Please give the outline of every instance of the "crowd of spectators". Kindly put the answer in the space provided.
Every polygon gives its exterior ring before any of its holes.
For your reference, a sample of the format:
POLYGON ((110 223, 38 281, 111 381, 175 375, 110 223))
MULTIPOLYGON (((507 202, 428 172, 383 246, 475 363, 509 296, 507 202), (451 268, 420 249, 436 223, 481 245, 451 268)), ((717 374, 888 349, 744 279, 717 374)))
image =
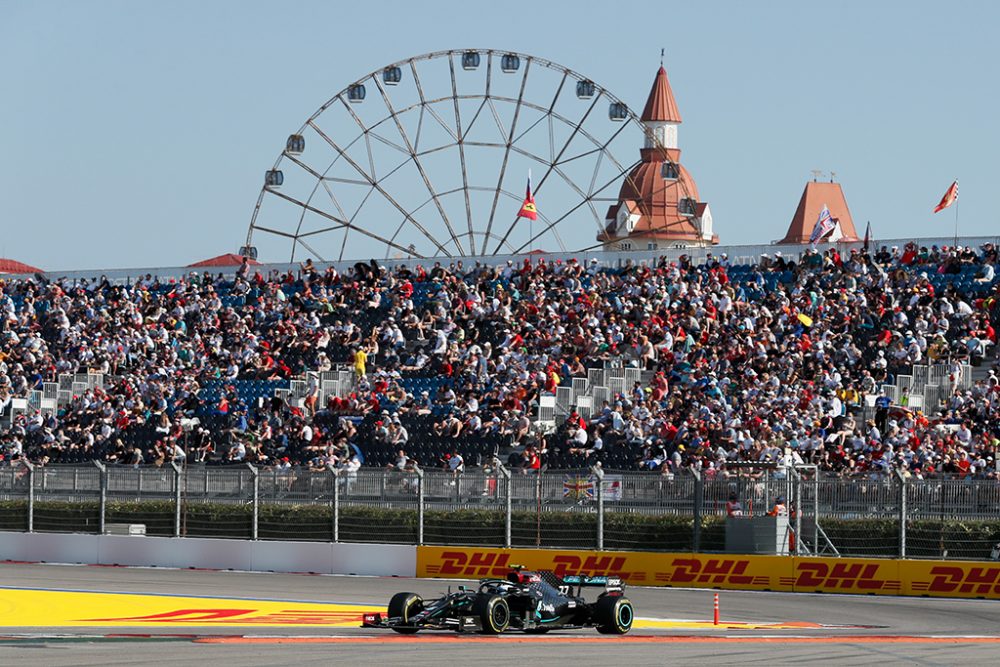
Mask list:
POLYGON ((994 370, 969 388, 960 386, 960 364, 991 365, 1000 309, 997 248, 910 246, 902 248, 809 251, 793 260, 773 251, 752 264, 733 265, 724 252, 694 266, 687 257, 619 267, 535 258, 498 265, 466 261, 394 267, 361 263, 343 272, 306 263, 297 272, 260 275, 245 264, 234 276, 195 274, 173 281, 147 276, 130 282, 47 280, 42 277, 4 279, 0 299, 0 409, 9 424, 0 436, 3 460, 48 464, 100 460, 110 464, 242 463, 282 467, 438 466, 456 473, 500 456, 517 469, 588 465, 677 473, 690 466, 711 477, 728 475, 733 461, 806 462, 836 476, 883 474, 894 468, 918 478, 943 474, 995 478, 1000 425, 1000 383, 994 370), (588 418, 574 414, 547 436, 533 425, 541 396, 607 362, 642 368, 654 378, 611 398, 588 418), (910 411, 904 398, 864 419, 865 400, 914 364, 948 364, 950 383, 944 404, 910 411), (103 373, 104 385, 79 392, 58 411, 29 410, 10 421, 11 402, 67 373, 103 373), (351 393, 319 403, 318 371, 349 365, 358 378, 351 393), (295 377, 306 377, 308 391, 301 407, 273 397, 273 389, 295 377))

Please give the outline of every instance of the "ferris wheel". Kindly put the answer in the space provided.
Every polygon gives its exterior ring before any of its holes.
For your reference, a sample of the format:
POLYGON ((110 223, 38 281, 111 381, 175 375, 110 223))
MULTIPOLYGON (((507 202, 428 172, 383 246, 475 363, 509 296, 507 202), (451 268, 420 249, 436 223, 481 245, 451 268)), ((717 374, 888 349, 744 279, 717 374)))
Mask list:
POLYGON ((598 247, 597 236, 604 228, 609 209, 628 182, 644 145, 663 152, 662 162, 670 160, 626 104, 592 80, 556 63, 526 54, 488 50, 452 50, 426 54, 386 66, 354 81, 327 101, 288 137, 283 151, 268 171, 254 209, 242 253, 275 261, 311 257, 321 261, 375 258, 438 258, 520 254, 536 250, 577 251, 598 247), (534 222, 518 216, 530 174, 538 215, 534 222))

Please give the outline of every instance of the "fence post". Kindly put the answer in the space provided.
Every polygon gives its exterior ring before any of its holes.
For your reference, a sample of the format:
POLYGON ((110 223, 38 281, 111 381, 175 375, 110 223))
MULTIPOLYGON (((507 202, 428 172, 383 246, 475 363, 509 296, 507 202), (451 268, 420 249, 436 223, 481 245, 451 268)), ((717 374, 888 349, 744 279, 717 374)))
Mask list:
POLYGON ((801 530, 802 516, 802 478, 800 473, 795 467, 790 465, 787 470, 794 486, 793 493, 795 517, 794 538, 794 547, 793 554, 798 555, 801 553, 803 543, 801 530))
POLYGON ((543 464, 537 471, 535 488, 536 498, 536 546, 541 547, 541 523, 542 501, 542 475, 548 468, 548 464, 543 464))
POLYGON ((772 495, 771 486, 771 476, 768 470, 764 470, 764 512, 767 512, 772 503, 774 503, 774 499, 772 495))
POLYGON ((417 542, 418 545, 423 545, 424 541, 424 525, 425 497, 424 472, 416 465, 414 469, 418 479, 418 511, 417 542))
POLYGON ((694 517, 692 539, 692 548, 693 552, 700 552, 701 528, 703 508, 703 479, 699 471, 692 468, 691 471, 694 477, 694 487, 693 510, 694 517))
POLYGON ((502 465, 498 463, 496 467, 504 481, 505 518, 504 537, 504 546, 509 549, 512 545, 512 479, 511 472, 502 465))
POLYGON ((907 480, 897 469, 893 471, 899 482, 899 547, 898 545, 899 558, 906 559, 907 543, 907 480))
MULTIPOLYGON (((259 510, 259 476, 257 468, 248 462, 247 466, 251 473, 252 479, 252 512, 251 535, 251 540, 258 540, 259 510)), ((242 474, 240 478, 242 481, 242 474)))
POLYGON ((99 461, 93 461, 95 466, 99 471, 99 515, 98 524, 99 534, 103 535, 105 531, 107 492, 107 469, 105 465, 99 461))
POLYGON ((820 496, 819 473, 818 468, 813 470, 813 524, 812 529, 814 537, 814 555, 820 556, 819 537, 819 524, 820 496))
POLYGON ((174 471, 174 501, 175 505, 174 512, 174 524, 173 537, 181 537, 182 513, 182 495, 181 491, 182 477, 183 470, 175 461, 171 461, 170 464, 174 471))
POLYGON ((597 550, 604 550, 604 499, 603 486, 604 472, 599 465, 591 468, 592 472, 596 478, 596 490, 595 488, 597 503, 597 550))
POLYGON ((23 458, 22 462, 27 468, 28 490, 27 531, 30 533, 34 532, 34 502, 35 498, 34 487, 34 482, 35 466, 23 458))
POLYGON ((332 515, 332 525, 333 543, 339 542, 339 511, 340 507, 339 480, 338 470, 331 465, 329 469, 333 477, 332 515))

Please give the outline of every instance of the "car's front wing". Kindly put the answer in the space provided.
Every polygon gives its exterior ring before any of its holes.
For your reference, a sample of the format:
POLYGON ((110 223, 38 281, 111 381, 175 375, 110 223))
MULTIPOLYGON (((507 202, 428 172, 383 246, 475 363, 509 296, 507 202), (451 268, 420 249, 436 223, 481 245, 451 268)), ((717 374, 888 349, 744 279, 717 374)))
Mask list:
POLYGON ((376 612, 363 614, 361 628, 392 629, 398 627, 415 627, 421 629, 449 630, 458 632, 473 631, 478 631, 482 629, 480 620, 478 616, 465 615, 436 618, 425 618, 408 623, 404 623, 402 618, 396 617, 385 617, 380 613, 376 612))

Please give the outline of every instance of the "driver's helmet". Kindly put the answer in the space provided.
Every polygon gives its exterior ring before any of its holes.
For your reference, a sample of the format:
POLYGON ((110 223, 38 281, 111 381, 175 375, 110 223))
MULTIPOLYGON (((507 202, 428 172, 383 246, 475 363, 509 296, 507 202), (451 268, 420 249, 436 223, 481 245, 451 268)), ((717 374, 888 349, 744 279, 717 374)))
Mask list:
POLYGON ((540 579, 537 573, 521 571, 519 570, 510 572, 507 576, 508 581, 519 584, 526 584, 539 581, 540 579))

